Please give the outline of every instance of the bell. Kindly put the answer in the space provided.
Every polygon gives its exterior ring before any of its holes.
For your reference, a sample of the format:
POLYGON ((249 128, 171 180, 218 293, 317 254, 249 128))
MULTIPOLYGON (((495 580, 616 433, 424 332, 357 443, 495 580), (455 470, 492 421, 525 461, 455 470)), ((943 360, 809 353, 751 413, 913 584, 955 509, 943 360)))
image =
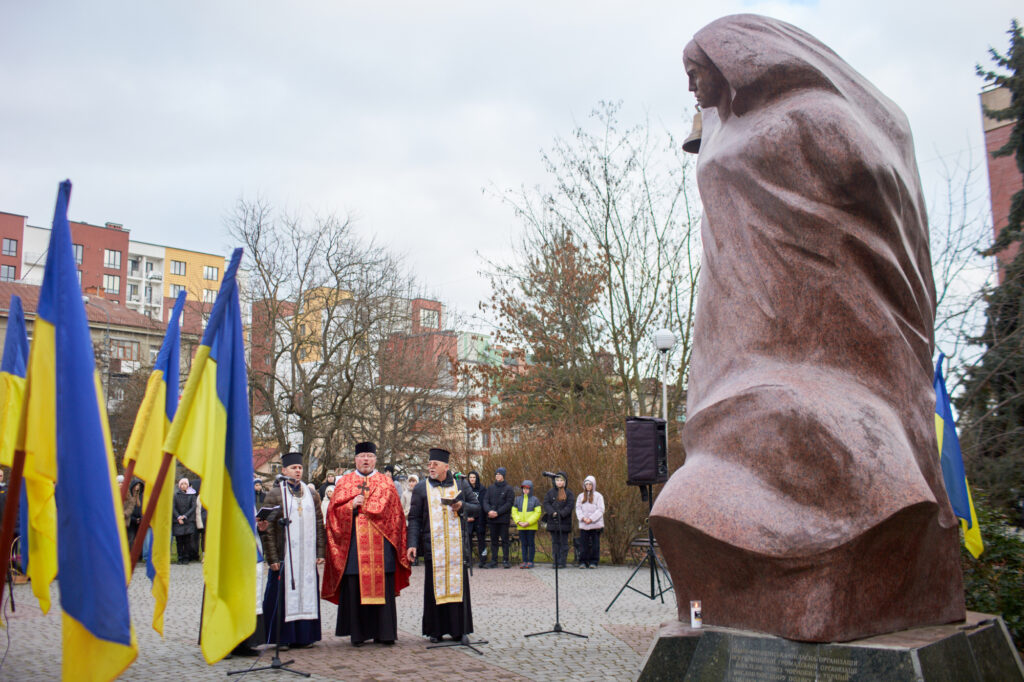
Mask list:
POLYGON ((682 147, 684 151, 694 154, 698 153, 701 145, 702 127, 702 116, 699 107, 694 116, 691 131, 684 141, 682 147))

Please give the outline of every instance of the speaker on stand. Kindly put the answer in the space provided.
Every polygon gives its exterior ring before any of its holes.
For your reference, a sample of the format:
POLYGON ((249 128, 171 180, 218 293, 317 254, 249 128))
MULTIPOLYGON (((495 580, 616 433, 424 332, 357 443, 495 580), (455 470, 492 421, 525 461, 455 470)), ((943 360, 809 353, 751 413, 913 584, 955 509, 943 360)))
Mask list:
MULTIPOLYGON (((627 485, 639 486, 642 499, 648 503, 649 515, 653 505, 653 485, 668 481, 667 442, 666 419, 650 417, 628 417, 626 424, 627 485)), ((667 569, 654 550, 654 539, 648 518, 648 541, 644 559, 638 564, 633 572, 605 610, 609 610, 624 590, 628 588, 653 600, 659 597, 664 604, 664 593, 674 589, 667 569), (646 563, 650 572, 650 591, 638 589, 629 584, 646 563), (662 576, 667 585, 663 587, 662 576)))

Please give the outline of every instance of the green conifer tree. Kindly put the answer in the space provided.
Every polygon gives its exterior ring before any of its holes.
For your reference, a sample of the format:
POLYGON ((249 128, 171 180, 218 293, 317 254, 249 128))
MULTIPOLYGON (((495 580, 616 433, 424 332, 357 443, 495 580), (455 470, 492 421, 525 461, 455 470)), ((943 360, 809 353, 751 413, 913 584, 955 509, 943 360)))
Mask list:
MULTIPOLYGON (((962 392, 956 401, 961 415, 961 431, 969 480, 973 485, 987 490, 991 502, 1011 507, 1019 498, 1024 477, 1024 243, 1024 192, 1023 188, 1012 197, 1008 218, 985 255, 1003 254, 1004 269, 999 284, 985 292, 987 321, 983 334, 973 341, 984 349, 980 359, 967 369, 962 392), (1014 254, 1012 259, 1006 260, 1006 253, 1014 254)), ((1019 23, 1015 19, 1011 24, 1009 49, 1004 55, 990 48, 990 55, 998 70, 989 70, 977 65, 977 74, 993 87, 1005 87, 1010 93, 1010 105, 1002 109, 985 109, 986 116, 999 121, 1014 121, 1008 143, 992 153, 994 157, 1014 155, 1017 169, 1024 179, 1024 37, 1019 23)))

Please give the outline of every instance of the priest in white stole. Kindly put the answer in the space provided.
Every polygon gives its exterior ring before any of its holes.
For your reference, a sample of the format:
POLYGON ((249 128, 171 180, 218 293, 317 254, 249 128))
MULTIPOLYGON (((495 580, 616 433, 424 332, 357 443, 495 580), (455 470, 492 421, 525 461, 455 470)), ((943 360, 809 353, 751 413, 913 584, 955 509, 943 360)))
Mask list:
POLYGON ((270 642, 278 641, 293 648, 306 647, 321 639, 321 633, 318 567, 324 564, 326 538, 321 508, 321 499, 313 486, 302 482, 303 466, 301 453, 287 453, 281 459, 283 480, 279 480, 265 498, 263 507, 280 507, 267 516, 268 528, 261 536, 265 560, 270 567, 263 604, 264 619, 270 631, 270 642), (283 619, 278 617, 278 590, 284 588, 283 619), (286 534, 284 522, 286 516, 290 523, 286 534), (279 619, 282 627, 278 633, 279 619))
POLYGON ((479 517, 480 507, 476 493, 464 480, 456 481, 448 467, 450 453, 442 449, 434 448, 429 451, 428 478, 419 482, 413 490, 408 522, 407 554, 411 563, 419 554, 425 558, 424 607, 421 632, 436 644, 446 635, 457 641, 473 630, 468 574, 468 561, 464 561, 465 546, 462 535, 466 532, 462 521, 465 516, 479 517))

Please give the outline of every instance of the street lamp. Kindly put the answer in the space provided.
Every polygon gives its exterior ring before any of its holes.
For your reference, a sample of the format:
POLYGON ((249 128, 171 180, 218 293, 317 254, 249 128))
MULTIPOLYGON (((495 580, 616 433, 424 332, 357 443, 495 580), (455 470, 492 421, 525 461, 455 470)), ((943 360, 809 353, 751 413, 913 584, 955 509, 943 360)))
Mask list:
POLYGON ((672 331, 664 328, 657 330, 654 334, 654 343, 656 348, 662 356, 663 363, 662 370, 662 390, 663 418, 667 423, 668 419, 667 410, 667 386, 668 356, 669 352, 676 343, 676 337, 672 331))

